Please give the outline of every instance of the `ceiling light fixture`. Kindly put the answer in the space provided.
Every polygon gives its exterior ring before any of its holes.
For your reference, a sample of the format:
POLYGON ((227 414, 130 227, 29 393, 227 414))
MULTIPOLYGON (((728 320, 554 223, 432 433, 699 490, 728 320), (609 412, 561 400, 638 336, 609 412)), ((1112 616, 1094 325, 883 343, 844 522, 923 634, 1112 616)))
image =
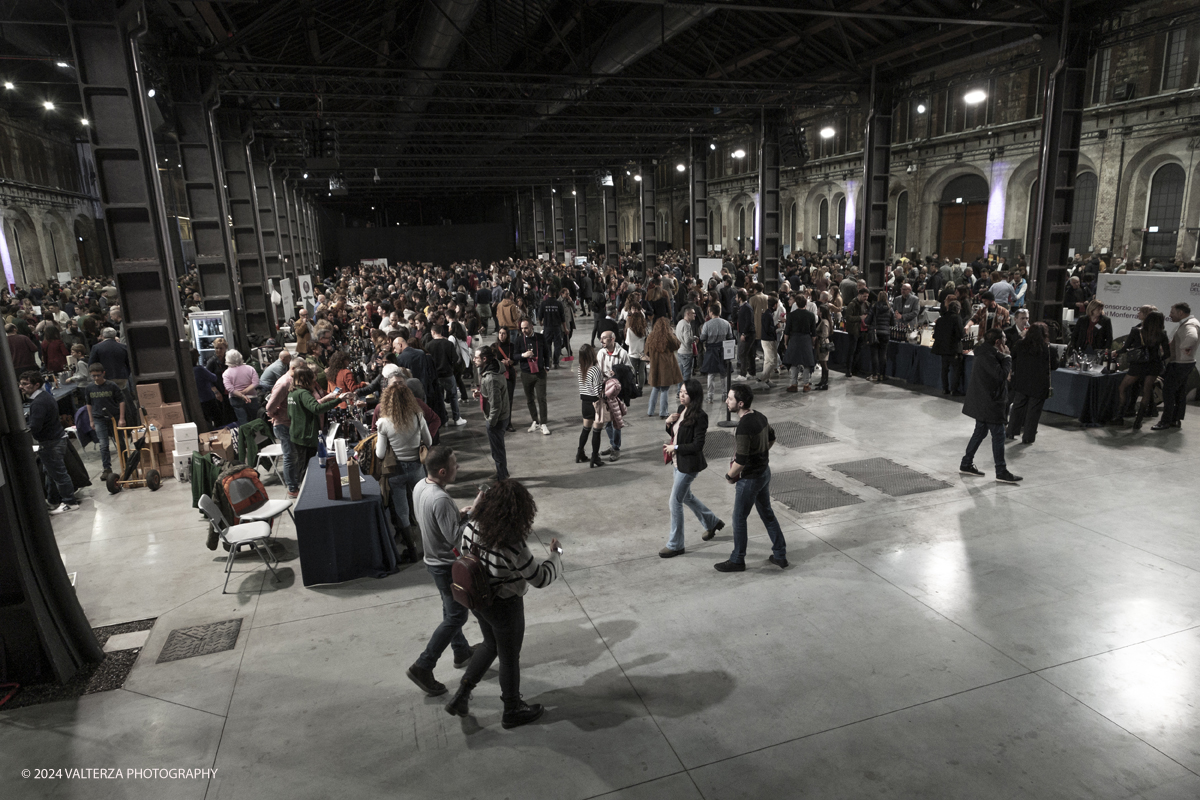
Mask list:
POLYGON ((306 180, 309 176, 310 175, 306 172, 302 174, 302 178, 306 180))
POLYGON ((744 158, 746 154, 744 150, 739 148, 740 149, 734 150, 731 154, 731 156, 736 159, 744 158))
POLYGON ((15 86, 11 81, 5 81, 4 84, 4 88, 7 90, 12 90, 16 87, 15 86))
POLYGON ((150 88, 147 93, 147 96, 151 98, 155 97, 156 93, 156 91, 154 88, 150 88))
POLYGON ((571 196, 576 196, 577 194, 576 190, 572 190, 571 194, 573 195, 571 196))
POLYGON ((677 171, 683 173, 681 172, 685 172, 687 168, 683 163, 680 163, 676 165, 676 167, 677 171))
POLYGON ((980 89, 975 89, 966 93, 963 98, 965 102, 972 105, 976 105, 983 102, 987 97, 986 92, 980 89))
POLYGON ((834 137, 836 133, 835 129, 827 126, 820 130, 819 135, 824 139, 829 139, 834 137))
POLYGON ((80 121, 82 126, 86 126, 85 127, 90 125, 90 121, 86 118, 82 118, 80 121))
POLYGON ((642 181, 642 177, 639 173, 638 175, 633 176, 635 181, 637 182, 641 182, 642 181))
POLYGON ((65 68, 63 69, 69 68, 69 64, 67 62, 63 61, 58 61, 56 65, 60 68, 65 68))
POLYGON ((714 151, 717 149, 717 145, 714 143, 710 143, 710 150, 714 151))
POLYGON ((919 103, 916 108, 917 114, 924 114, 927 109, 926 105, 923 103, 919 103))
POLYGON ((45 101, 43 104, 45 110, 51 111, 55 109, 55 104, 51 101, 45 101))

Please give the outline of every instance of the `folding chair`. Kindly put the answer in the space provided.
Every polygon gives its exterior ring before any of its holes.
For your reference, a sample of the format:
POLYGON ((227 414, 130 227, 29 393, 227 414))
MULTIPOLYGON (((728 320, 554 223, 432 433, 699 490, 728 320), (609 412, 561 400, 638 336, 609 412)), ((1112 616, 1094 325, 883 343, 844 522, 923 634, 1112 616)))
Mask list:
POLYGON ((258 452, 257 460, 255 465, 256 469, 265 458, 271 464, 267 475, 272 475, 283 484, 283 480, 278 472, 279 462, 283 455, 283 449, 281 444, 277 442, 261 448, 258 452))
POLYGON ((219 507, 208 494, 200 496, 199 506, 201 510, 218 532, 221 538, 229 547, 225 571, 226 577, 222 592, 226 595, 233 560, 240 549, 248 546, 254 548, 278 583, 278 576, 274 568, 279 563, 274 553, 270 552, 268 541, 271 534, 271 526, 263 521, 244 522, 230 527, 219 507), (271 555, 271 561, 267 560, 264 550, 271 555))

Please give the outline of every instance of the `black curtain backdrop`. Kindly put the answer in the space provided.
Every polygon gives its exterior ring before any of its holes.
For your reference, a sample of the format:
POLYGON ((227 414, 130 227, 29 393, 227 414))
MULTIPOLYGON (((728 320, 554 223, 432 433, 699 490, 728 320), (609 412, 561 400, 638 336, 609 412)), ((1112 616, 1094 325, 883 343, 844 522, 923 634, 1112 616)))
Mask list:
POLYGON ((486 264, 492 261, 507 258, 513 251, 513 236, 509 226, 501 223, 483 223, 437 226, 399 226, 388 228, 337 228, 337 264, 352 265, 363 259, 386 258, 389 263, 404 262, 431 262, 442 265, 470 259, 478 259, 486 264))

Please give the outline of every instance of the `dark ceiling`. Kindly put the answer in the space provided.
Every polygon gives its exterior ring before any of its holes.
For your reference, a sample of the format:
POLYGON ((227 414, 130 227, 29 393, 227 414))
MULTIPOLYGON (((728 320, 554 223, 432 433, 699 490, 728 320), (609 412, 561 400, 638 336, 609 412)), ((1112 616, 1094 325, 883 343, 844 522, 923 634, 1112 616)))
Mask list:
MULTIPOLYGON (((882 80, 1056 31, 1064 4, 1039 0, 824 0, 702 3, 639 0, 146 0, 151 31, 143 43, 144 59, 169 125, 170 75, 182 69, 207 75, 220 91, 222 111, 241 109, 277 161, 296 175, 308 167, 314 191, 331 172, 315 168, 323 131, 336 130, 337 170, 348 186, 347 205, 501 190, 591 176, 595 170, 685 153, 689 135, 703 139, 745 130, 766 109, 834 108, 858 102, 874 68, 882 80)), ((53 65, 64 55, 65 28, 0 24, 4 59, 26 84, 38 79, 71 83, 74 72, 53 65)), ((37 0, 0 0, 0 19, 63 19, 55 3, 37 0)), ((1129 3, 1076 1, 1073 13, 1096 23, 1129 3)))

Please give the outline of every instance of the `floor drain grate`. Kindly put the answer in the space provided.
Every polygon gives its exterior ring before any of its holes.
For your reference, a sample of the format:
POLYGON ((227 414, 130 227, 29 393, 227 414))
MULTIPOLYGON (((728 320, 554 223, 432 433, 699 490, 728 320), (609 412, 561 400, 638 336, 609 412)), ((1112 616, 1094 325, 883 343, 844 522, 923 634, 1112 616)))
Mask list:
POLYGON ((796 448, 833 442, 837 440, 826 434, 793 421, 784 421, 776 423, 771 423, 775 431, 777 444, 790 448, 796 448))
POLYGON ((703 452, 706 459, 712 461, 720 459, 732 459, 737 451, 734 434, 714 430, 710 428, 706 435, 705 444, 703 452))
POLYGON ((873 458, 830 465, 831 468, 892 497, 897 497, 949 488, 950 484, 916 471, 885 458, 873 458))
POLYGON ((770 492, 773 499, 782 503, 798 513, 805 513, 863 503, 862 499, 804 470, 794 470, 785 472, 773 473, 770 492))
POLYGON ((233 649, 236 644, 243 619, 239 618, 210 624, 177 629, 171 631, 156 663, 175 661, 229 650, 233 649))

